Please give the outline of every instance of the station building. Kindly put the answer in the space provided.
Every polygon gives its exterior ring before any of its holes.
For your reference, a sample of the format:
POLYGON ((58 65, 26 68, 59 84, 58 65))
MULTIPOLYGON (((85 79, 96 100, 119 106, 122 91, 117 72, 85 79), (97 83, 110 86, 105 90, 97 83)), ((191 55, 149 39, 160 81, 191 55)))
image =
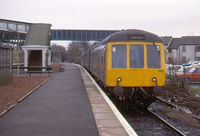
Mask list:
MULTIPOLYGON (((24 51, 24 67, 36 66, 41 67, 46 67, 50 65, 51 65, 51 55, 50 36, 50 30, 51 24, 34 23, 36 24, 30 24, 28 35, 27 33, 26 41, 24 46, 22 46, 22 50, 24 51)), ((42 71, 46 71, 46 69, 42 69, 42 71)), ((28 69, 25 69, 25 71, 28 71, 28 69)))
POLYGON ((13 79, 12 67, 13 59, 13 49, 7 44, 0 43, 0 86, 2 86, 6 84, 12 83, 13 79))

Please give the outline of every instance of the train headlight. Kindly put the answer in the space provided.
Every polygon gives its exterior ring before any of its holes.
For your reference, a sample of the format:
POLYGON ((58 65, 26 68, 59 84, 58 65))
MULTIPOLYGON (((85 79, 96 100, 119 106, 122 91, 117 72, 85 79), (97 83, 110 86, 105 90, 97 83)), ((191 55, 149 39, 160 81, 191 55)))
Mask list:
POLYGON ((155 77, 153 77, 152 80, 153 82, 157 82, 157 78, 155 77))
POLYGON ((117 82, 121 82, 121 77, 117 77, 117 82))
POLYGON ((117 77, 117 87, 119 84, 120 81, 121 83, 121 77, 117 77))

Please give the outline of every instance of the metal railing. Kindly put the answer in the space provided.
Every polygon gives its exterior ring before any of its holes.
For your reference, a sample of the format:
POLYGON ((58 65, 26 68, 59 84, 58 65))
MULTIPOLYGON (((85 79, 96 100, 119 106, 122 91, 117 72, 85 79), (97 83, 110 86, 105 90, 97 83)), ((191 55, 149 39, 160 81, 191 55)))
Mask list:
POLYGON ((31 76, 31 73, 49 73, 49 77, 50 75, 50 74, 52 71, 52 67, 50 66, 45 67, 39 66, 30 66, 26 67, 22 66, 13 66, 13 69, 17 69, 18 71, 19 72, 24 71, 22 72, 29 73, 29 76, 31 76))

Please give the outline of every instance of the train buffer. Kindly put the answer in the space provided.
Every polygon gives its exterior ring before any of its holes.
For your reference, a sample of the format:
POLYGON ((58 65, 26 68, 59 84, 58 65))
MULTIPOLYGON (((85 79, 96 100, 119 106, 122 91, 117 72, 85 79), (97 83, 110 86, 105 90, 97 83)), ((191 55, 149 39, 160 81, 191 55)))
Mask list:
POLYGON ((123 119, 112 105, 108 98, 101 92, 100 92, 98 87, 85 70, 80 66, 73 64, 65 63, 65 71, 61 72, 56 72, 52 74, 53 77, 18 104, 8 112, 1 117, 0 118, 0 132, 1 136, 18 135, 51 135, 60 136, 67 135, 78 136, 83 135, 87 136, 112 135, 124 135, 122 136, 136 135, 133 130, 131 130, 123 119))

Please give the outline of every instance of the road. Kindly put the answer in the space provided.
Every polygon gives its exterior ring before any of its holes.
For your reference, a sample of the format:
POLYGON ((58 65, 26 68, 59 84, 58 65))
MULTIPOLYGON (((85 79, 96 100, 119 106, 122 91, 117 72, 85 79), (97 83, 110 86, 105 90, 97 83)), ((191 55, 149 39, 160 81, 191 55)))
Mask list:
POLYGON ((194 84, 190 84, 190 87, 197 88, 199 88, 200 90, 200 83, 196 84, 192 83, 194 84))

